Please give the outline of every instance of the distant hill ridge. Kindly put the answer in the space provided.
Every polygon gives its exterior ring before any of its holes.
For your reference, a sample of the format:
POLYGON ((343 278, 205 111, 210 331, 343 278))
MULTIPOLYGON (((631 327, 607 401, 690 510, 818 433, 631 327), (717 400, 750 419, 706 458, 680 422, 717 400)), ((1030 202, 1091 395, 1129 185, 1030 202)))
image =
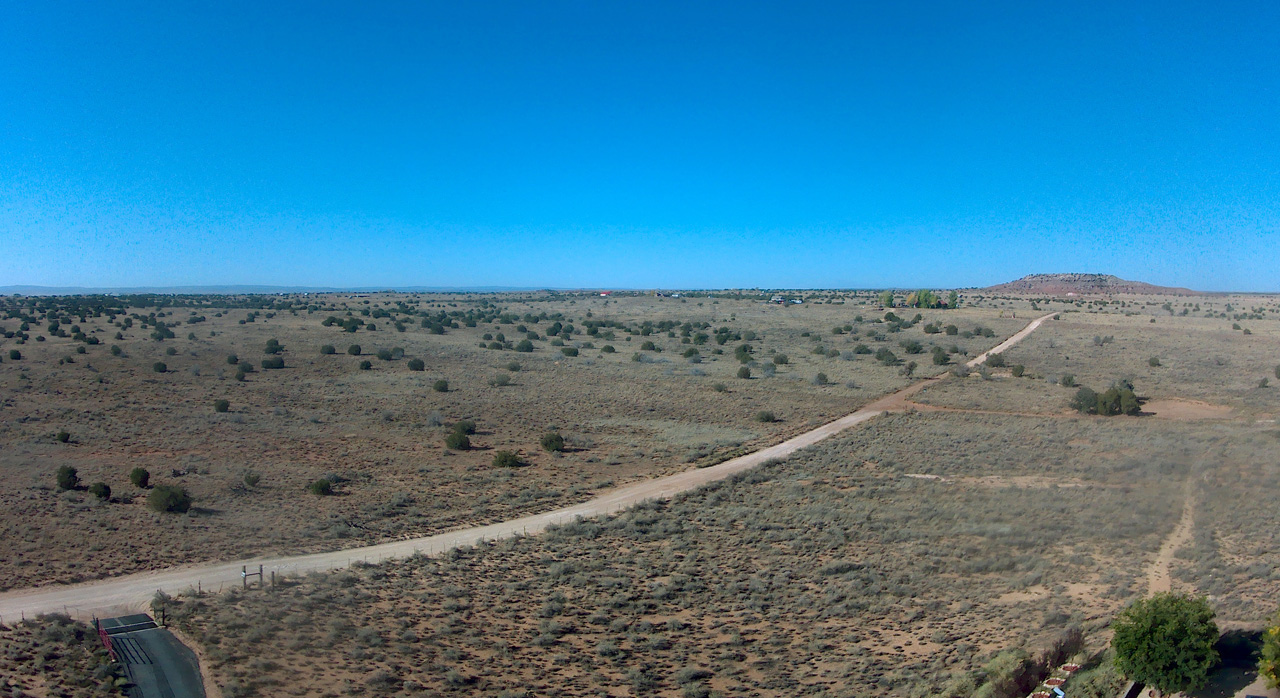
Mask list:
POLYGON ((1113 275, 1084 273, 1057 273, 1055 274, 1032 274, 1013 281, 988 287, 982 290, 994 293, 1033 294, 1054 295, 1101 295, 1124 294, 1159 295, 1201 295, 1197 292, 1184 288, 1159 286, 1142 282, 1125 280, 1113 275))

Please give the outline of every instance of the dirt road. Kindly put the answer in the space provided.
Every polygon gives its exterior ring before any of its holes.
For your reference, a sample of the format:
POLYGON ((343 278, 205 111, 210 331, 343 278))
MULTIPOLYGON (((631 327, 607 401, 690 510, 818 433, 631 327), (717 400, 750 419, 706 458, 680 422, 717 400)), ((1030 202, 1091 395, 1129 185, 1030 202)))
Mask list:
POLYGON ((1171 567, 1176 551, 1191 541, 1194 528, 1194 500, 1191 480, 1188 480, 1184 496, 1184 505, 1180 520, 1161 546, 1155 559, 1147 571, 1147 596, 1171 590, 1171 567))
MULTIPOLYGON (((65 612, 78 617, 136 612, 145 608, 157 590, 172 594, 199 587, 209 591, 242 584, 242 565, 256 571, 261 564, 268 581, 273 571, 279 574, 294 574, 343 568, 356 561, 374 562, 385 559, 406 557, 418 552, 431 555, 483 541, 542 532, 550 525, 615 513, 647 500, 665 499, 757 466, 771 459, 779 459, 886 412, 908 408, 908 397, 941 378, 927 378, 869 404, 851 414, 770 447, 707 468, 692 470, 615 489, 594 499, 576 505, 495 524, 413 539, 333 552, 173 568, 62 587, 14 590, 0 594, 0 620, 51 612, 65 612)), ((999 345, 968 362, 969 367, 977 367, 989 354, 1003 352, 1027 336, 1052 315, 1038 318, 999 345)))

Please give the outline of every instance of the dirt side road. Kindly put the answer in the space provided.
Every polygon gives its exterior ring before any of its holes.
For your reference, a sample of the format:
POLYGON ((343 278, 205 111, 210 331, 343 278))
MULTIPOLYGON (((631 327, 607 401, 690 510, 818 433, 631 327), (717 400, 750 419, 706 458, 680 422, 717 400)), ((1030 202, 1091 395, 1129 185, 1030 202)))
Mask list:
MULTIPOLYGON (((0 619, 64 611, 74 616, 122 614, 144 610, 157 589, 172 594, 199 586, 208 591, 241 584, 242 565, 254 571, 262 564, 265 578, 270 579, 271 573, 292 574, 343 568, 356 561, 373 561, 409 556, 418 552, 435 555, 453 548, 506 537, 540 533, 550 525, 615 513, 647 500, 665 499, 788 455, 888 411, 906 409, 909 405, 907 398, 942 377, 926 379, 880 399, 844 417, 770 447, 707 468, 692 470, 615 489, 594 499, 575 505, 504 522, 425 537, 345 550, 290 557, 267 558, 173 568, 56 588, 14 590, 0 594, 0 619)), ((977 367, 989 354, 1003 352, 1037 329, 1051 314, 1036 319, 1005 341, 968 362, 969 367, 977 367)))

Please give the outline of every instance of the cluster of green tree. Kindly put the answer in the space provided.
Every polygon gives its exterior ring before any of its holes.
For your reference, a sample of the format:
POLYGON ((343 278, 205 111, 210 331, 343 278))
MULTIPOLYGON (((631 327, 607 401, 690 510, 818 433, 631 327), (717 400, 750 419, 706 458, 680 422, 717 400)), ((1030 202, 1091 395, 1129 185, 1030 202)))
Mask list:
POLYGON ((1140 400, 1134 392, 1132 384, 1127 380, 1122 379, 1117 381, 1103 393, 1098 393, 1087 387, 1080 387, 1071 402, 1071 407, 1083 414, 1094 414, 1106 416, 1125 415, 1137 415, 1140 410, 1140 400))
MULTIPOLYGON (((941 308, 956 308, 958 304, 958 293, 953 290, 948 293, 945 301, 933 290, 922 289, 907 294, 904 300, 904 307, 936 309, 941 308)), ((894 291, 886 290, 879 293, 878 300, 882 307, 894 307, 896 298, 894 291)))

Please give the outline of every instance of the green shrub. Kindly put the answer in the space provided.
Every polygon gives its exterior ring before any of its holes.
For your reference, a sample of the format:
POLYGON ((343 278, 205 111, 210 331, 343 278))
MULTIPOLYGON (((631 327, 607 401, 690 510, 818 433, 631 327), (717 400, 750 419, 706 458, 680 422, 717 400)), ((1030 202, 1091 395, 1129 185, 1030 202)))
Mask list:
POLYGON ((496 452, 492 462, 494 467, 501 467, 510 468, 519 467, 522 463, 518 456, 514 452, 502 450, 496 452))
POLYGON ((55 438, 58 442, 63 443, 68 443, 71 437, 70 433, 64 430, 61 430, 55 434, 55 438))
POLYGON ((1220 660, 1215 646, 1219 639, 1219 629, 1213 620, 1215 613, 1206 599, 1163 592, 1135 602, 1120 613, 1112 623, 1116 667, 1130 679, 1147 684, 1163 694, 1197 690, 1206 684, 1209 672, 1220 660))
POLYGON ((724 392, 727 390, 727 386, 723 383, 717 382, 712 385, 713 390, 717 392, 724 392))
POLYGON ((1065 374, 1059 379, 1059 383, 1064 387, 1075 387, 1076 385, 1075 379, 1074 375, 1070 374, 1065 374))
POLYGON ((425 369, 425 364, 423 360, 418 358, 408 360, 407 365, 410 371, 420 372, 425 369))
POLYGON ((393 360, 393 355, 391 349, 378 349, 375 354, 378 359, 384 361, 389 361, 393 360))
POLYGON ((282 369, 286 366, 283 358, 278 356, 273 356, 273 357, 261 360, 261 365, 263 369, 270 370, 282 369))
POLYGON ((359 370, 372 370, 372 362, 368 360, 364 360, 359 363, 359 370))
POLYGON ((227 365, 237 365, 239 362, 238 356, 235 353, 227 355, 226 360, 227 365))
POLYGON ((214 400, 214 406, 215 412, 222 413, 228 412, 230 404, 228 400, 224 399, 214 400))
POLYGON ((472 435, 476 433, 477 429, 477 425, 475 421, 470 419, 464 419, 458 421, 453 425, 452 430, 457 433, 461 433, 465 435, 472 435))
POLYGON ((996 368, 1005 366, 1005 361, 1003 355, 998 353, 989 354, 984 362, 986 366, 996 368))
POLYGON ((88 492, 100 500, 109 500, 111 495, 111 489, 105 482, 96 482, 88 487, 88 492))
POLYGON ((533 343, 530 340, 526 339, 519 342, 515 345, 515 351, 522 353, 530 353, 534 351, 533 343))
POLYGON ((192 498, 185 488, 169 485, 157 485, 148 496, 148 506, 153 510, 159 512, 184 513, 190 509, 192 498))
POLYGON ((490 379, 489 385, 493 387, 504 387, 511 384, 511 379, 509 375, 504 373, 505 374, 499 374, 490 379))
POLYGON ((601 353, 611 354, 616 352, 615 346, 610 345, 605 345, 601 347, 601 353))
POLYGON ((737 372, 737 377, 741 379, 750 379, 752 375, 750 368, 747 366, 741 366, 737 372))
POLYGON ((519 372, 522 367, 517 361, 513 361, 508 363, 505 367, 508 371, 515 372, 519 372))
POLYGON ((135 467, 130 471, 129 476, 130 482, 138 488, 146 489, 148 487, 150 475, 149 471, 141 467, 135 467))
POLYGON ((890 350, 882 347, 875 352, 875 359, 884 365, 888 366, 896 364, 898 361, 898 357, 890 350))
POLYGON ((356 344, 351 344, 347 349, 347 354, 354 356, 358 356, 362 353, 362 349, 360 345, 356 344))
POLYGON ((321 478, 309 484, 308 490, 311 494, 319 496, 328 496, 333 494, 333 486, 330 480, 321 478))
POLYGON ((762 423, 772 423, 778 420, 772 411, 765 411, 756 412, 755 420, 762 423))
POLYGON ((330 344, 325 344, 320 349, 320 353, 323 355, 332 355, 336 354, 336 350, 335 346, 330 344))
POLYGON ((1096 414, 1098 409, 1098 394, 1090 388, 1082 386, 1077 391, 1070 404, 1072 408, 1083 414, 1096 414))
POLYGON ((817 386, 822 386, 828 384, 828 378, 826 374, 819 372, 814 377, 812 380, 812 383, 817 386))
POLYGON ((900 345, 907 354, 919 354, 923 352, 923 345, 917 340, 912 339, 910 340, 903 340, 899 342, 900 345))
POLYGON ((1017 377, 1022 377, 1025 372, 1025 367, 1020 364, 1016 364, 1011 367, 1011 372, 1012 376, 1017 377))
POLYGON ((152 367, 154 372, 159 373, 167 373, 167 365, 163 362, 155 362, 152 367))
POLYGON ((275 355, 282 352, 283 348, 275 338, 268 340, 264 348, 264 352, 268 354, 275 355))
POLYGON ((561 452, 565 450, 565 439, 557 432, 549 432, 541 438, 540 443, 543 449, 549 452, 561 452))
POLYGON ((640 351, 657 351, 656 345, 651 341, 644 341, 640 346, 640 351))
POLYGON ((562 354, 567 357, 575 357, 579 355, 579 350, 574 347, 565 347, 560 350, 562 354))
POLYGON ((449 385, 447 380, 443 379, 439 379, 433 383, 432 388, 435 392, 440 392, 444 393, 449 391, 449 385))
POLYGON ((1152 367, 1159 367, 1162 365, 1160 359, 1154 356, 1148 359, 1148 365, 1152 367))
POLYGON ((22 356, 20 351, 16 349, 11 349, 8 355, 10 360, 21 360, 22 356))
POLYGON ((80 482, 77 469, 68 465, 63 465, 57 470, 56 477, 57 486, 61 490, 72 490, 77 488, 80 482))
POLYGON ((123 351, 118 345, 112 345, 110 348, 110 353, 114 356, 118 356, 122 355, 123 351))
POLYGON ((471 444, 467 434, 455 431, 447 435, 445 441, 446 447, 451 450, 468 450, 471 444))
POLYGON ((786 354, 778 353, 772 358, 772 362, 776 365, 780 366, 783 365, 787 365, 789 362, 789 358, 786 354))
POLYGON ((261 475, 253 471, 244 472, 243 481, 246 487, 253 488, 257 486, 261 479, 261 475))

